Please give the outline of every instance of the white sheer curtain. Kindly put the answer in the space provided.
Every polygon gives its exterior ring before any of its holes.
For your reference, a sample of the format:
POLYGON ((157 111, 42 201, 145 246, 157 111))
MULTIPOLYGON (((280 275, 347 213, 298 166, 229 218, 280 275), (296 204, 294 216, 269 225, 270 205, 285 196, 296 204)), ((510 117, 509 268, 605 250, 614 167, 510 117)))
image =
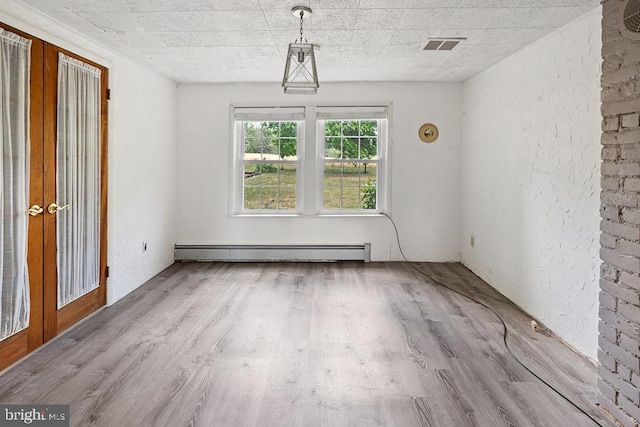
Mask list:
POLYGON ((100 244, 100 70, 90 65, 60 53, 59 60, 58 84, 57 159, 57 202, 59 206, 70 205, 68 209, 58 211, 57 216, 58 309, 82 296, 99 286, 100 244))
POLYGON ((12 335, 28 327, 30 310, 28 273, 27 266, 28 207, 29 199, 29 103, 30 59, 31 41, 4 30, 0 29, 0 136, 1 140, 0 179, 0 213, 1 217, 0 238, 2 249, 0 256, 0 269, 2 273, 0 280, 0 340, 12 335))

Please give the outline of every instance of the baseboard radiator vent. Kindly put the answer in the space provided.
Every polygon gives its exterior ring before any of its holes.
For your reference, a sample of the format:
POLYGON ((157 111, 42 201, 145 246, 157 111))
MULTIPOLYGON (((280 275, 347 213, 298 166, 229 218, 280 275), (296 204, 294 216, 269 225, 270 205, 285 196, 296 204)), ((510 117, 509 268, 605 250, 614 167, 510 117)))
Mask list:
POLYGON ((175 245, 175 261, 198 261, 205 262, 209 261, 230 262, 258 262, 281 261, 316 262, 359 261, 370 262, 370 243, 352 245, 175 245))

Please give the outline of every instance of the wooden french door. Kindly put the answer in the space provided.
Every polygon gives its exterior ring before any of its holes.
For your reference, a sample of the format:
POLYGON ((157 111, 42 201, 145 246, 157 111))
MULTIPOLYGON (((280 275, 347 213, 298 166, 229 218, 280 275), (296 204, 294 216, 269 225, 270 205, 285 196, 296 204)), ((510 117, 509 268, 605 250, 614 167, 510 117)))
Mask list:
POLYGON ((46 43, 44 51, 44 86, 45 90, 44 103, 44 193, 47 205, 44 222, 44 265, 44 338, 45 342, 57 335, 106 303, 106 255, 107 157, 107 86, 108 70, 102 66, 56 46, 46 43), (57 220, 60 215, 68 215, 69 211, 64 210, 51 214, 47 208, 53 203, 63 207, 68 201, 59 199, 56 193, 57 172, 58 168, 56 161, 57 134, 58 86, 58 57, 61 53, 97 68, 101 70, 100 89, 101 114, 100 121, 101 152, 100 157, 101 164, 100 219, 100 284, 97 288, 59 309, 57 305, 58 297, 57 248, 56 242, 57 231, 57 220))
MULTIPOLYGON (((28 217, 28 244, 27 260, 29 279, 30 313, 28 327, 0 342, 0 370, 14 362, 44 343, 43 305, 44 261, 43 253, 44 247, 44 218, 43 214, 28 217)), ((43 108, 44 80, 43 65, 44 43, 40 40, 29 35, 0 23, 0 28, 14 33, 31 41, 30 94, 30 109, 29 113, 30 123, 29 135, 30 139, 30 155, 29 206, 24 206, 24 215, 31 206, 37 211, 44 206, 44 184, 42 173, 44 169, 43 146, 43 108)))
POLYGON ((15 29, 0 23, 1 28, 31 40, 30 99, 30 155, 29 206, 24 207, 25 216, 30 208, 41 212, 29 217, 27 262, 28 266, 30 306, 29 327, 0 341, 0 369, 6 367, 57 335, 106 303, 107 159, 107 102, 108 70, 100 65, 15 29), (99 285, 100 286, 58 309, 58 261, 57 236, 59 232, 57 222, 59 215, 68 215, 71 211, 49 209, 54 203, 61 207, 67 203, 63 200, 58 200, 57 185, 58 159, 56 155, 57 145, 58 87, 58 57, 61 53, 99 69, 101 74, 100 83, 100 157, 99 172, 100 176, 99 252, 99 285))

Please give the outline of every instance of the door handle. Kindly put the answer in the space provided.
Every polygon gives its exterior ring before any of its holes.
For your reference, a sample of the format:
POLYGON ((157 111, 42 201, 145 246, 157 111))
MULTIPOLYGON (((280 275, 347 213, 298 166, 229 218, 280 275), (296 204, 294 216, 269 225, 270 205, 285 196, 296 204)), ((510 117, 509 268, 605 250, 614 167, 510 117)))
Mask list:
POLYGON ((29 215, 32 216, 36 216, 39 214, 43 213, 44 210, 45 209, 36 204, 32 206, 25 212, 29 215))
POLYGON ((59 206, 54 202, 48 206, 47 210, 50 214, 54 214, 62 210, 67 209, 71 206, 69 205, 59 206))

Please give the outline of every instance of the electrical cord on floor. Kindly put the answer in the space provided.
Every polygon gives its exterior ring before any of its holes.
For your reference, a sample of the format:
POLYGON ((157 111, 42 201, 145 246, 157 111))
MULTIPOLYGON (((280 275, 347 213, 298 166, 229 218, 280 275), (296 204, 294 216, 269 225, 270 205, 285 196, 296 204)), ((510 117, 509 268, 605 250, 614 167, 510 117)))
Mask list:
POLYGON ((502 316, 495 310, 486 304, 470 296, 451 287, 432 277, 415 266, 406 258, 401 245, 398 229, 393 219, 385 213, 381 214, 387 217, 393 226, 399 250, 405 263, 429 281, 447 289, 483 307, 495 315, 501 323, 503 328, 503 342, 506 349, 510 356, 522 367, 546 386, 573 406, 592 421, 596 426, 603 427, 603 425, 565 395, 539 376, 523 363, 512 351, 508 343, 508 328, 502 316))

